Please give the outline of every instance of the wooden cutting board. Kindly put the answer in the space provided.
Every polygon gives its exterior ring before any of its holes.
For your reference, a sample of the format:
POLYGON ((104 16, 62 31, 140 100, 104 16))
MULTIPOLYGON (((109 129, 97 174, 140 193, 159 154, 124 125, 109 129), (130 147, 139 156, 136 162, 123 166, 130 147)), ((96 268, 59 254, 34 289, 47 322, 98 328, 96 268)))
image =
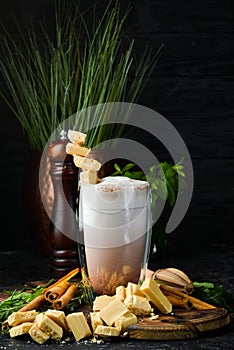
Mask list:
MULTIPOLYGON (((172 315, 159 315, 156 319, 144 318, 139 320, 137 324, 128 327, 128 337, 132 339, 153 340, 165 340, 188 339, 194 338, 207 331, 210 331, 224 327, 230 323, 230 317, 228 311, 222 308, 216 308, 199 311, 197 310, 191 310, 187 311, 181 310, 175 310, 172 315)), ((10 296, 3 292, 0 292, 0 302, 10 296)), ((43 285, 42 281, 29 282, 31 286, 43 285)), ((19 285, 14 288, 10 287, 9 290, 20 289, 19 285)))
POLYGON ((188 339, 194 338, 204 332, 209 331, 223 327, 230 323, 230 317, 227 310, 220 308, 213 309, 209 309, 200 311, 196 310, 184 311, 179 310, 174 312, 173 315, 161 315, 156 319, 144 318, 136 324, 128 327, 128 336, 135 339, 156 340, 165 340, 188 339))

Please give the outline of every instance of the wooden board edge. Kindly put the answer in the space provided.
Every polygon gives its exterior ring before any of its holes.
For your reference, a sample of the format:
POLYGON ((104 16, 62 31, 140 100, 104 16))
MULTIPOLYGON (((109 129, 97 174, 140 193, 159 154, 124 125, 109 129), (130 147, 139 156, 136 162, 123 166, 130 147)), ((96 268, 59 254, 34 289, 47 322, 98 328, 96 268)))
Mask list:
MULTIPOLYGON (((217 308, 211 310, 211 319, 207 319, 200 318, 188 320, 179 320, 175 323, 179 329, 174 328, 172 324, 170 328, 170 323, 166 323, 165 328, 159 327, 157 329, 157 323, 149 325, 144 328, 140 322, 127 328, 129 339, 156 340, 177 340, 192 339, 197 337, 201 334, 206 332, 215 330, 220 329, 228 325, 231 320, 229 312, 223 308, 217 308), (216 311, 217 313, 218 316, 216 316, 216 311)), ((210 309, 205 311, 210 312, 210 309)))

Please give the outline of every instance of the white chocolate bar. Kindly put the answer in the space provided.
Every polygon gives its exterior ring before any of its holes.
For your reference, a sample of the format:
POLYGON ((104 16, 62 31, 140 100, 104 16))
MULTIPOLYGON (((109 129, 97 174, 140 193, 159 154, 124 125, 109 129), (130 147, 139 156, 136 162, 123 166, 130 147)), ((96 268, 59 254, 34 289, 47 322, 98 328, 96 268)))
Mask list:
POLYGON ((144 294, 142 290, 141 292, 140 286, 137 284, 130 282, 128 282, 126 289, 126 297, 128 297, 132 295, 136 295, 144 297, 145 296, 144 294))
POLYGON ((45 312, 45 315, 49 317, 51 319, 61 327, 62 327, 64 331, 66 331, 68 330, 68 326, 66 321, 66 317, 64 311, 49 309, 45 312))
POLYGON ((127 306, 128 310, 136 315, 150 315, 152 310, 151 306, 148 300, 144 297, 137 295, 130 295, 124 300, 124 304, 127 306))
POLYGON ((105 307, 116 298, 114 296, 102 295, 101 296, 97 296, 94 301, 93 304, 93 311, 99 311, 105 307))
POLYGON ((84 312, 75 312, 77 313, 72 313, 68 315, 66 317, 68 325, 70 328, 76 340, 78 341, 81 339, 91 336, 92 334, 86 319, 83 313, 84 312))
POLYGON ((118 318, 124 314, 127 313, 128 309, 127 308, 123 303, 116 299, 111 302, 104 308, 100 311, 100 316, 108 326, 113 326, 117 318, 118 318))
POLYGON ((120 301, 123 302, 124 302, 124 301, 126 297, 126 289, 125 287, 120 285, 121 286, 116 287, 116 293, 115 298, 120 301))
POLYGON ((121 316, 117 319, 116 319, 115 323, 115 327, 116 327, 121 331, 119 332, 124 332, 130 325, 138 323, 137 322, 137 318, 135 314, 129 312, 121 316))
POLYGON ((120 334, 120 330, 117 328, 116 327, 104 326, 99 325, 99 327, 98 325, 95 331, 95 334, 101 336, 105 337, 114 336, 119 336, 120 334))
POLYGON ((172 305, 165 295, 163 294, 158 285, 156 281, 150 278, 145 279, 145 280, 140 288, 149 300, 153 303, 155 307, 165 314, 170 313, 172 310, 172 305))
POLYGON ((51 338, 56 341, 60 341, 63 335, 63 331, 62 327, 61 327, 51 319, 49 317, 42 313, 41 313, 37 315, 36 320, 37 323, 39 328, 51 338))
POLYGON ((93 331, 94 332, 97 327, 97 326, 101 325, 102 327, 103 323, 103 322, 100 316, 99 312, 91 312, 90 314, 90 318, 93 331))
POLYGON ((37 323, 33 323, 35 324, 30 328, 29 333, 29 334, 34 341, 40 344, 42 344, 44 343, 50 338, 49 335, 44 332, 38 327, 37 323))
POLYGON ((11 338, 25 334, 27 334, 33 325, 35 323, 31 322, 25 322, 17 326, 12 327, 9 332, 11 338))
POLYGON ((10 327, 11 326, 16 326, 20 324, 20 323, 27 322, 33 322, 35 319, 37 315, 36 309, 31 311, 20 311, 14 312, 8 317, 7 321, 10 327))

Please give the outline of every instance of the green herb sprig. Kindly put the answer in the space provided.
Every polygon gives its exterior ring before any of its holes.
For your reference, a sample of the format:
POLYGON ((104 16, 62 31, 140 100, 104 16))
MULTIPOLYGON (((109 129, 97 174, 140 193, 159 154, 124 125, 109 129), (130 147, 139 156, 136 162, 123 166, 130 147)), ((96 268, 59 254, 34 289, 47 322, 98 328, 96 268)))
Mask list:
POLYGON ((18 291, 16 290, 12 291, 6 290, 4 292, 10 295, 7 299, 0 303, 0 322, 2 322, 7 319, 8 316, 12 313, 17 311, 33 300, 38 296, 42 294, 44 290, 44 287, 38 286, 37 287, 32 289, 33 290, 27 290, 26 287, 18 291))
MULTIPOLYGON (((70 301, 63 310, 66 314, 77 311, 78 308, 82 305, 86 305, 90 304, 89 292, 87 289, 87 287, 85 287, 82 281, 78 281, 80 282, 77 282, 77 290, 76 294, 70 301)), ((94 294, 94 291, 91 286, 90 292, 94 294)))
POLYGON ((182 177, 182 183, 181 190, 183 191, 186 187, 186 183, 183 179, 185 178, 185 174, 183 170, 183 164, 182 166, 183 158, 181 161, 176 164, 172 165, 167 162, 163 162, 159 164, 154 165, 149 168, 149 172, 146 174, 140 170, 135 170, 137 166, 133 163, 128 163, 121 169, 120 165, 116 163, 114 165, 115 170, 112 174, 112 176, 123 176, 139 180, 145 180, 149 182, 151 187, 152 201, 152 206, 154 207, 158 198, 160 198, 164 200, 168 200, 170 207, 174 205, 178 191, 178 176, 182 177))
MULTIPOLYGON (((52 282, 51 280, 44 286, 38 286, 34 288, 29 289, 26 287, 20 290, 14 290, 12 291, 8 290, 4 290, 5 293, 9 294, 9 297, 0 303, 0 323, 4 322, 8 317, 11 313, 16 312, 36 298, 37 296, 41 295, 44 291, 52 282)), ((67 313, 76 311, 81 305, 89 304, 89 300, 87 292, 87 289, 81 281, 77 281, 77 291, 75 295, 66 306, 64 309, 64 312, 67 313)), ((42 306, 38 311, 42 312, 46 310, 51 307, 51 303, 45 302, 42 306)))
POLYGON ((116 162, 114 165, 115 171, 110 175, 115 176, 123 176, 128 177, 134 179, 141 180, 145 180, 146 178, 144 172, 140 170, 139 171, 131 169, 134 168, 136 168, 136 164, 132 163, 129 163, 125 165, 121 170, 121 168, 116 162))
POLYGON ((234 295, 223 287, 222 285, 215 285, 214 283, 208 282, 193 282, 194 286, 194 290, 192 294, 193 296, 198 298, 202 300, 215 306, 224 308, 229 311, 229 312, 234 313, 234 295))
MULTIPOLYGON (((181 192, 186 189, 186 184, 183 164, 183 158, 178 163, 172 165, 167 162, 163 162, 159 164, 154 165, 149 168, 148 174, 146 174, 142 171, 137 169, 136 165, 133 163, 127 163, 122 169, 118 163, 114 164, 115 171, 112 174, 112 176, 125 176, 134 179, 141 180, 145 180, 150 183, 152 200, 152 204, 151 206, 153 219, 157 212, 156 202, 160 197, 163 201, 167 201, 171 207, 174 205, 178 192, 178 177, 180 177, 181 184, 180 189, 181 192)), ((165 232, 165 220, 162 213, 161 217, 157 221, 152 228, 152 232, 151 253, 150 257, 153 261, 156 257, 154 252, 157 252, 157 258, 159 258, 159 253, 163 258, 167 245, 167 240, 165 232)))

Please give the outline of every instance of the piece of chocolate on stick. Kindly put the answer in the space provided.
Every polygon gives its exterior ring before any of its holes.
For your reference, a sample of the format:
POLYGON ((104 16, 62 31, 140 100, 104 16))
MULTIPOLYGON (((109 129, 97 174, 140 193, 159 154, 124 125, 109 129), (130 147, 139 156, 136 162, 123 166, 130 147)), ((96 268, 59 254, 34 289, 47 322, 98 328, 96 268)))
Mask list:
POLYGON ((69 129, 68 132, 68 138, 71 142, 75 144, 82 145, 86 142, 85 141, 87 135, 81 132, 69 129))
POLYGON ((91 149, 90 148, 68 142, 66 146, 66 153, 68 154, 75 155, 73 154, 78 155, 84 157, 86 157, 89 153, 91 149))
POLYGON ((74 163, 76 166, 85 170, 99 171, 101 167, 101 163, 100 163, 96 160, 95 159, 91 159, 83 157, 76 155, 74 155, 74 163))
POLYGON ((80 172, 80 179, 79 183, 82 184, 94 184, 98 183, 98 179, 97 172, 92 170, 85 170, 80 172))

